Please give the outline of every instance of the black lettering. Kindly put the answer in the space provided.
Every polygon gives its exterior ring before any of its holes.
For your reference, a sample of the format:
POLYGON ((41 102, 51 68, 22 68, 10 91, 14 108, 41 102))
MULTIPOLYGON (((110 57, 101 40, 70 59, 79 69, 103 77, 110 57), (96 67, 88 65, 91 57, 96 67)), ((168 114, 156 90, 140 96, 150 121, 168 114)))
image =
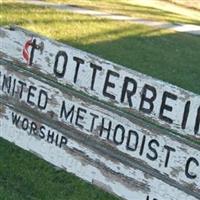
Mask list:
POLYGON ((109 70, 108 69, 105 81, 103 90, 103 94, 104 96, 109 98, 115 100, 115 96, 107 92, 107 88, 109 87, 111 88, 115 88, 115 84, 109 81, 110 77, 110 76, 119 77, 119 74, 116 72, 109 70))
POLYGON ((58 146, 58 140, 59 136, 60 135, 56 134, 55 141, 55 145, 58 146))
POLYGON ((200 125, 200 108, 199 106, 197 113, 197 115, 195 123, 194 133, 197 134, 198 134, 199 129, 200 125))
POLYGON ((7 77, 5 74, 3 77, 2 90, 3 92, 5 88, 5 91, 8 93, 10 93, 11 83, 11 76, 7 77))
POLYGON ((189 113, 189 110, 191 102, 189 100, 185 105, 185 107, 183 117, 182 124, 181 125, 182 129, 185 129, 188 117, 189 113))
POLYGON ((26 87, 26 83, 19 80, 18 83, 19 85, 20 83, 21 89, 20 87, 19 97, 21 100, 23 92, 24 91, 24 87, 26 87))
POLYGON ((121 145, 123 143, 125 135, 124 136, 125 132, 125 129, 122 125, 118 124, 115 128, 114 133, 113 140, 116 145, 121 145), (121 136, 119 142, 117 138, 119 137, 117 137, 120 133, 121 136), (121 131, 118 131, 119 130, 121 131))
POLYGON ((154 87, 147 84, 145 84, 143 88, 141 96, 141 100, 139 110, 145 113, 149 114, 153 111, 154 107, 154 104, 153 103, 156 98, 157 94, 156 89, 154 87), (149 91, 153 94, 152 95, 151 97, 147 97, 147 91, 149 91), (149 104, 149 108, 145 108, 144 105, 145 102, 149 104))
POLYGON ((54 131, 50 132, 52 131, 48 130, 47 138, 47 142, 52 144, 54 140, 54 131))
POLYGON ((84 60, 82 60, 82 59, 77 57, 73 57, 73 60, 76 61, 77 64, 76 67, 74 78, 74 83, 76 83, 78 75, 80 64, 84 64, 84 60))
POLYGON ((30 134, 32 134, 32 133, 36 135, 37 133, 37 126, 35 122, 32 122, 31 125, 30 130, 30 134))
POLYGON ((146 140, 146 136, 144 135, 142 139, 142 143, 140 149, 139 155, 142 156, 143 154, 145 144, 146 140))
POLYGON ((99 116, 93 113, 91 113, 89 114, 93 117, 92 120, 91 127, 90 128, 90 132, 93 132, 95 121, 98 117, 99 119, 99 116))
POLYGON ((16 79, 14 79, 13 82, 12 95, 13 96, 14 96, 16 84, 16 79))
POLYGON ((148 144, 149 150, 155 155, 150 155, 148 152, 147 155, 146 155, 148 159, 154 161, 158 158, 158 154, 154 146, 153 148, 153 145, 156 145, 158 148, 160 146, 158 141, 154 139, 150 140, 150 142, 148 144))
MULTIPOLYGON (((146 200, 150 200, 149 194, 146 199, 146 200)), ((154 200, 158 200, 155 198, 151 199, 154 200)))
POLYGON ((12 112, 12 121, 13 125, 16 125, 14 126, 19 127, 18 125, 21 118, 22 117, 12 112))
POLYGON ((45 110, 48 102, 48 95, 46 91, 42 90, 40 90, 39 93, 38 106, 41 110, 45 110), (43 105, 42 103, 43 101, 43 105))
POLYGON ((174 108, 166 104, 167 97, 168 98, 169 98, 173 100, 176 100, 177 98, 177 96, 173 94, 166 91, 163 93, 163 94, 161 106, 159 116, 160 119, 168 123, 173 123, 173 120, 172 119, 168 117, 163 115, 165 109, 166 110, 172 112, 173 109, 174 108))
POLYGON ((62 136, 61 139, 59 147, 62 148, 63 145, 67 145, 68 139, 66 137, 62 136))
POLYGON ((22 128, 23 130, 27 130, 29 126, 29 122, 27 118, 24 118, 22 122, 22 128))
POLYGON ((177 151, 173 148, 169 146, 165 145, 164 146, 164 147, 167 151, 165 162, 165 168, 168 167, 169 160, 171 153, 171 152, 175 152, 177 151))
POLYGON ((55 73, 56 77, 61 78, 63 78, 65 74, 67 65, 68 58, 67 53, 63 51, 59 51, 56 56, 54 66, 54 75, 55 73), (62 69, 60 72, 58 69, 58 62, 60 57, 63 57, 64 59, 63 66, 62 64, 62 69))
POLYGON ((34 98, 35 96, 33 92, 34 91, 38 90, 37 89, 35 86, 30 86, 28 91, 27 102, 28 103, 31 105, 34 105, 34 103, 35 102, 31 101, 31 97, 34 98))
POLYGON ((32 48, 31 49, 30 58, 29 65, 31 66, 33 62, 34 54, 35 49, 37 49, 36 39, 33 39, 33 42, 31 44, 32 48))
POLYGON ((102 70, 102 67, 99 66, 91 63, 90 66, 91 69, 92 67, 93 71, 91 85, 91 90, 94 90, 94 86, 96 77, 97 70, 100 71, 102 70))
POLYGON ((74 110, 75 106, 73 105, 69 111, 68 113, 66 110, 65 100, 64 102, 63 100, 60 113, 60 118, 63 118, 63 114, 66 121, 71 114, 70 121, 71 124, 73 119, 74 114, 74 110))
POLYGON ((83 126, 84 125, 80 124, 79 120, 83 120, 85 118, 83 117, 85 116, 81 115, 81 111, 83 114, 87 113, 87 110, 82 108, 78 108, 77 111, 76 120, 75 121, 75 125, 79 126, 82 130, 83 126))
POLYGON ((187 161, 186 163, 185 172, 186 177, 190 179, 194 179, 198 176, 197 175, 191 172, 190 171, 189 169, 192 162, 197 166, 199 166, 200 165, 196 158, 190 157, 187 161))
POLYGON ((126 147, 126 149, 132 151, 136 151, 138 145, 139 139, 138 133, 136 131, 130 130, 129 129, 128 135, 126 147), (132 136, 135 136, 135 141, 134 139, 135 142, 131 144, 133 145, 129 144, 131 143, 131 140, 132 136), (134 144, 134 148, 133 146, 134 144))
POLYGON ((46 130, 45 126, 41 126, 40 128, 39 137, 42 139, 46 138, 45 137, 45 132, 44 131, 46 130))
POLYGON ((132 101, 132 99, 131 99, 134 94, 136 93, 137 87, 137 83, 134 79, 127 77, 125 77, 123 86, 122 90, 121 101, 122 104, 124 102, 126 95, 127 97, 130 108, 131 107, 133 106, 132 101), (132 84, 132 90, 129 90, 128 88, 129 84, 132 84))
POLYGON ((107 131, 107 138, 106 136, 107 140, 109 140, 111 128, 112 122, 110 121, 109 120, 108 127, 109 128, 105 127, 105 120, 106 119, 102 118, 102 123, 100 129, 100 137, 102 137, 104 131, 107 131))

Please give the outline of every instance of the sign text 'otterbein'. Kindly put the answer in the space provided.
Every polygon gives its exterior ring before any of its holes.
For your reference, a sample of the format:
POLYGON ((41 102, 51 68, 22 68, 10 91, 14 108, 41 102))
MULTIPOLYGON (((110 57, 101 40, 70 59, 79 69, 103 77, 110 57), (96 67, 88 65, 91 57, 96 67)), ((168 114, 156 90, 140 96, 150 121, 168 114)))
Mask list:
POLYGON ((2 45, 0 51, 1 56, 8 61, 14 61, 17 65, 27 64, 29 69, 60 83, 64 85, 68 85, 89 95, 124 109, 133 114, 136 113, 144 116, 166 127, 175 130, 181 134, 193 137, 200 137, 200 96, 167 83, 157 80, 145 75, 132 70, 128 70, 123 67, 66 45, 52 41, 48 39, 18 28, 12 30, 1 28, 0 41, 2 45))
POLYGON ((0 28, 0 137, 5 139, 59 167, 126 200, 200 200, 200 96, 185 90, 105 60, 90 54, 19 28, 0 28))

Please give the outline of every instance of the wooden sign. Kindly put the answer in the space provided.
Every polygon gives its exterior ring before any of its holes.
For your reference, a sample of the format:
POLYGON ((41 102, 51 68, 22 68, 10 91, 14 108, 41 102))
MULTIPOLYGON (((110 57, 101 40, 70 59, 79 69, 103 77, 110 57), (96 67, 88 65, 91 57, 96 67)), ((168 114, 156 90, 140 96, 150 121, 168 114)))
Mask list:
MULTIPOLYGON (((59 127, 62 127, 67 130, 71 127, 76 131, 79 131, 79 137, 95 138, 95 144, 103 141, 102 145, 107 145, 123 153, 126 160, 136 163, 165 182, 166 181, 186 191, 195 197, 199 196, 200 190, 200 147, 182 140, 170 134, 165 131, 152 126, 148 127, 135 118, 128 119, 124 117, 122 113, 116 114, 111 110, 93 103, 88 99, 77 94, 72 91, 64 89, 59 85, 52 82, 44 83, 46 80, 16 67, 11 66, 4 64, 0 64, 0 97, 8 103, 13 104, 17 107, 22 107, 29 112, 37 112, 41 113, 46 121, 52 121, 52 124, 59 123, 59 127)), ((37 126, 32 124, 29 131, 33 134, 37 131, 37 126)), ((16 116, 12 119, 16 127, 20 122, 20 118, 16 116)), ((23 125, 26 126, 27 122, 23 125)))
MULTIPOLYGON (((43 118, 36 115, 31 116, 31 111, 24 114, 21 112, 25 112, 23 108, 18 107, 14 109, 11 107, 2 104, 2 100, 0 98, 0 121, 1 119, 0 128, 0 137, 1 137, 19 146, 24 149, 33 153, 51 163, 78 176, 83 179, 127 200, 137 199, 140 200, 178 200, 182 199, 186 200, 198 200, 200 197, 194 197, 179 189, 176 186, 168 184, 146 172, 142 171, 139 166, 135 167, 127 161, 120 162, 119 160, 113 159, 109 152, 96 142, 95 146, 88 142, 86 147, 82 141, 86 142, 89 140, 77 141, 72 139, 67 135, 73 135, 68 133, 78 134, 69 129, 64 129, 61 127, 55 129, 50 127, 48 124, 55 127, 55 124, 48 121, 43 122, 43 118), (15 118, 19 118, 18 124, 14 123, 15 118), (33 123, 37 131, 32 132, 33 123), (40 121, 36 120, 40 118, 40 121)), ((5 100, 3 103, 6 104, 5 100)))
POLYGON ((31 32, 18 28, 12 28, 10 29, 0 28, 0 41, 1 45, 0 52, 1 57, 6 60, 24 67, 28 70, 38 74, 39 75, 58 82, 66 87, 71 87, 93 97, 108 103, 113 106, 116 106, 134 115, 139 115, 147 118, 152 121, 161 125, 168 129, 172 129, 182 135, 196 138, 200 138, 200 96, 175 86, 123 67, 90 54, 60 43, 48 39, 31 32))

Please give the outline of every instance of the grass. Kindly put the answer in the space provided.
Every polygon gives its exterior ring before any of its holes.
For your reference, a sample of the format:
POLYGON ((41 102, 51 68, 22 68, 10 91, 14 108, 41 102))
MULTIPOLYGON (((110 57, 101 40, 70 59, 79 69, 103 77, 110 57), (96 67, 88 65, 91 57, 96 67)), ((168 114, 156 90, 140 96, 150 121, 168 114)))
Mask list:
POLYGON ((2 139, 0 139, 0 199, 3 200, 80 200, 116 200, 119 199, 89 184, 70 174, 60 170, 56 170, 49 164, 30 153, 23 150, 17 147, 2 139))
MULTIPOLYGON (((199 54, 200 50, 200 38, 196 36, 165 30, 158 30, 144 26, 126 22, 118 22, 107 20, 60 11, 17 3, 6 3, 2 2, 0 9, 1 16, 0 21, 1 26, 12 24, 16 24, 49 37, 95 54, 107 59, 155 77, 169 82, 196 93, 200 95, 200 58, 199 54)), ((31 154, 20 149, 0 139, 0 199, 50 199, 85 200, 95 199, 96 200, 112 200, 118 199, 92 186, 69 174, 62 171, 57 171, 50 165, 31 154)))
POLYGON ((164 21, 174 23, 185 23, 200 24, 200 14, 199 12, 194 10, 188 9, 185 7, 180 6, 163 1, 157 0, 101 0, 75 0, 77 1, 71 0, 45 0, 43 1, 52 2, 57 2, 71 4, 73 5, 87 7, 92 9, 104 11, 115 14, 119 14, 150 20, 164 21))
POLYGON ((45 9, 40 7, 14 3, 3 3, 1 6, 2 19, 1 17, 0 25, 16 24, 62 42, 65 42, 73 46, 87 51, 128 67, 150 75, 163 80, 200 94, 200 84, 199 80, 200 72, 200 60, 199 56, 200 48, 200 40, 198 36, 193 36, 188 34, 178 33, 166 30, 157 30, 146 26, 125 22, 117 22, 108 20, 100 19, 93 17, 74 14, 63 11, 57 11, 50 9, 45 9))
POLYGON ((168 2, 176 4, 182 6, 193 9, 198 10, 200 11, 200 1, 198 0, 165 0, 163 1, 168 1, 168 2))

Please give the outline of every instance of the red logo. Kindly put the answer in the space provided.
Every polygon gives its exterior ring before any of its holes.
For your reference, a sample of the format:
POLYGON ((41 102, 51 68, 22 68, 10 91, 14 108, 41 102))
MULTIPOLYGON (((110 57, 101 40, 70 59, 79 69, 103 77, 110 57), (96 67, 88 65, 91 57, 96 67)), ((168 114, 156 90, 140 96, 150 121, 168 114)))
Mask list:
POLYGON ((26 60, 27 64, 29 64, 29 62, 30 58, 28 48, 29 50, 29 46, 31 46, 33 38, 31 38, 31 39, 27 41, 23 47, 23 51, 22 54, 24 59, 26 60))

